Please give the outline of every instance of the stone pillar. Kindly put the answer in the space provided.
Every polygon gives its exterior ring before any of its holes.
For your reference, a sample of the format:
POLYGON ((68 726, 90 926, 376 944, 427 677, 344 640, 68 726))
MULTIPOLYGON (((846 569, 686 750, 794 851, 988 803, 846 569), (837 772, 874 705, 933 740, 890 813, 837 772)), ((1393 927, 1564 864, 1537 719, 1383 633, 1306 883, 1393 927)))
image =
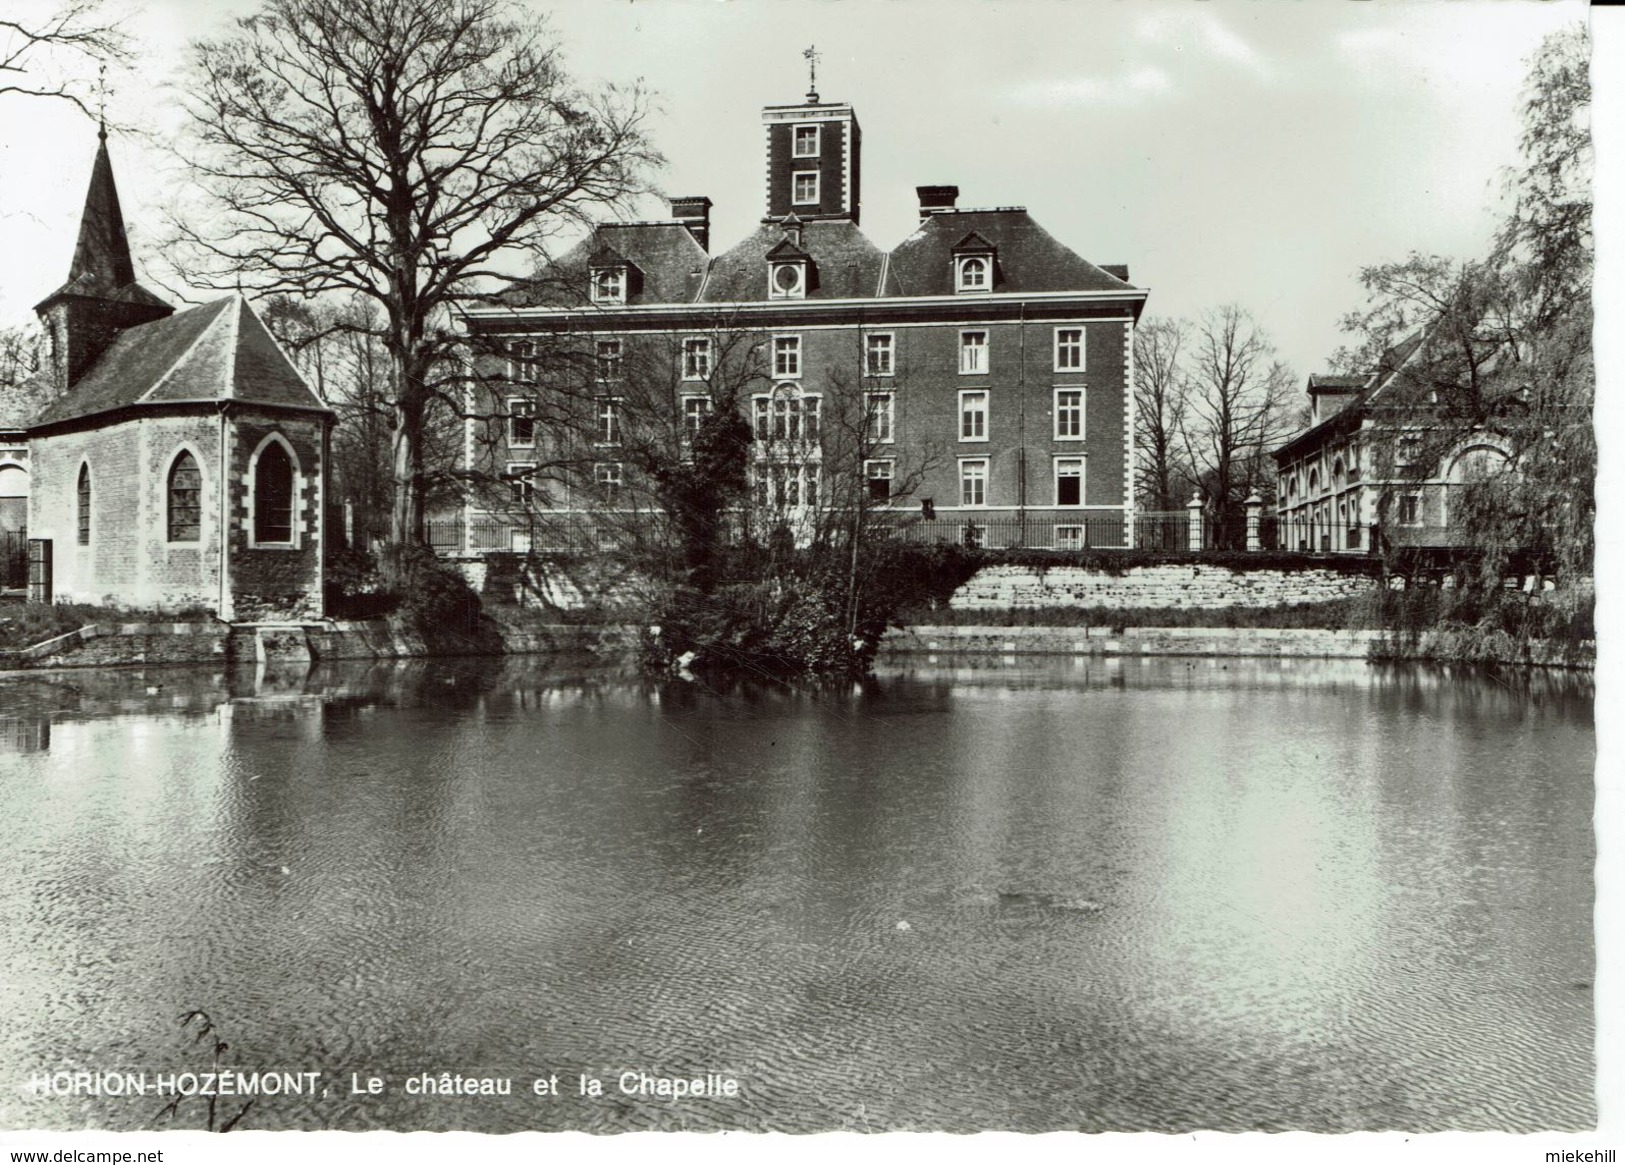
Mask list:
POLYGON ((1203 515, 1203 505, 1199 491, 1186 506, 1188 516, 1187 531, 1187 549, 1191 551, 1201 551, 1204 546, 1203 515))
POLYGON ((1263 500, 1254 492, 1245 500, 1246 548, 1247 552, 1257 552, 1262 549, 1261 536, 1261 524, 1263 500))

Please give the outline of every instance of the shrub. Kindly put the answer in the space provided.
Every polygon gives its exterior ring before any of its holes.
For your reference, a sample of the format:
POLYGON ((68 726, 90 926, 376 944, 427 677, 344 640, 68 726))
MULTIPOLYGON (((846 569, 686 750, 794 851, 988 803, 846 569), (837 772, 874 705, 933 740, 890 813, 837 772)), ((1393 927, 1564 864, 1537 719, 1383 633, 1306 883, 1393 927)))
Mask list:
POLYGON ((442 562, 429 547, 419 543, 385 548, 379 562, 381 574, 398 603, 395 614, 409 630, 421 636, 430 649, 443 654, 480 654, 502 651, 501 636, 494 622, 484 614, 479 597, 460 572, 442 562))

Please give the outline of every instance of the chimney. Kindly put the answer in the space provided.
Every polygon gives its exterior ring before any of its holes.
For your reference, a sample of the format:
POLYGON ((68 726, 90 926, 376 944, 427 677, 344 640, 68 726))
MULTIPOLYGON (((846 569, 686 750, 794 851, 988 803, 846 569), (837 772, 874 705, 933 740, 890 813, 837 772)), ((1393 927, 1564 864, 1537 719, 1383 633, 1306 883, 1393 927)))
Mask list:
POLYGON ((916 187, 919 203, 920 216, 922 220, 928 217, 935 210, 954 209, 959 192, 959 187, 952 185, 933 185, 916 187))
POLYGON ((685 226, 703 249, 709 251, 709 217, 712 200, 704 196, 690 196, 670 199, 671 217, 685 226))

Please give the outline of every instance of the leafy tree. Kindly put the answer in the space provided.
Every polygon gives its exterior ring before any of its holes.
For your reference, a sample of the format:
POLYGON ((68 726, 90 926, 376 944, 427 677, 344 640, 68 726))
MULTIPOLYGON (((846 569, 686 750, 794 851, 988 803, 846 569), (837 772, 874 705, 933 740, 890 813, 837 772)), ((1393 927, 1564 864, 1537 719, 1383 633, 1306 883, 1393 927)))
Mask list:
POLYGON ((638 192, 642 168, 659 160, 641 130, 648 102, 640 89, 587 92, 570 82, 548 28, 509 0, 270 0, 225 38, 193 43, 184 100, 192 127, 184 148, 203 196, 174 219, 180 274, 195 286, 223 289, 251 286, 301 296, 356 295, 377 305, 377 337, 388 360, 392 493, 390 537, 395 544, 422 541, 428 484, 424 444, 436 410, 459 411, 466 400, 467 359, 447 313, 457 304, 478 300, 513 252, 533 251, 561 232, 578 228, 638 192))

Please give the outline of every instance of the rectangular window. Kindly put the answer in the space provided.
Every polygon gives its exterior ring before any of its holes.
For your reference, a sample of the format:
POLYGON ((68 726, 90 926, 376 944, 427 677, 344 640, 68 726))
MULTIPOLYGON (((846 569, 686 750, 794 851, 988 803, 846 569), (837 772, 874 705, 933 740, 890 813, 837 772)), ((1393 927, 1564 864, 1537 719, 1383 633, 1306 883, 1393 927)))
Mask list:
POLYGON ((687 380, 706 380, 711 374, 711 341, 706 338, 691 338, 683 340, 682 367, 682 377, 687 380))
POLYGON ((894 440, 894 396, 890 393, 876 393, 867 395, 867 431, 868 439, 873 442, 889 443, 894 440))
POLYGON ((985 374, 988 370, 988 333, 984 331, 965 331, 960 334, 960 374, 985 374))
POLYGON ((508 463, 505 475, 509 480, 512 503, 517 506, 529 505, 534 499, 535 492, 532 476, 536 466, 531 463, 508 463))
POLYGON ((817 171, 798 171, 793 174, 792 202, 798 205, 817 204, 819 200, 819 175, 817 171))
POLYGON ((799 378, 801 374, 801 338, 797 336, 775 336, 774 341, 774 376, 779 379, 792 378, 799 378))
POLYGON ((870 501, 883 503, 889 501, 892 495, 892 487, 895 474, 895 462, 890 459, 865 461, 865 476, 867 484, 867 495, 870 501))
POLYGON ((794 143, 793 156, 797 158, 814 158, 819 156, 820 150, 820 127, 813 125, 794 126, 794 143))
POLYGON ((683 436, 685 441, 692 441, 697 436, 704 421, 712 409, 712 402, 709 397, 688 396, 683 398, 683 436))
POLYGON ((1054 529, 1054 548, 1060 550, 1074 550, 1081 549, 1085 546, 1084 527, 1080 525, 1070 525, 1066 526, 1056 525, 1054 529))
POLYGON ((621 403, 618 399, 605 397, 598 399, 596 407, 596 443, 606 445, 616 445, 620 443, 622 430, 621 403))
POLYGON ((1412 492, 1401 495, 1398 499, 1398 521, 1401 526, 1420 526, 1422 521, 1422 500, 1420 492, 1412 492))
POLYGON ((1082 328, 1056 328, 1055 333, 1055 354, 1054 367, 1056 371, 1082 371, 1084 367, 1084 333, 1082 328))
POLYGON ((1055 430, 1054 435, 1056 440, 1072 440, 1081 439, 1084 435, 1083 417, 1084 413, 1083 404, 1084 393, 1082 389, 1056 389, 1055 394, 1055 430))
POLYGON ((622 352, 622 342, 618 340, 598 340, 596 346, 596 355, 597 375, 599 380, 609 380, 618 379, 621 374, 622 352))
POLYGON ((984 390, 960 391, 960 429, 959 440, 964 441, 984 441, 988 439, 988 392, 984 390))
POLYGON ((591 298, 597 303, 619 304, 626 302, 626 279, 624 269, 617 267, 596 268, 592 273, 591 298))
POLYGON ((891 333, 868 334, 865 339, 865 374, 869 376, 892 376, 894 372, 894 337, 891 333))
POLYGON ((960 504, 964 507, 984 507, 987 503, 988 460, 984 458, 964 459, 960 461, 960 504))
POLYGON ((596 462, 594 466, 594 483, 602 489, 613 490, 623 485, 623 468, 620 462, 596 462))
POLYGON ((535 443, 534 401, 524 399, 509 399, 508 404, 508 443, 512 448, 533 447, 535 443))
POLYGON ((1084 502, 1084 457, 1063 457, 1055 459, 1055 505, 1060 506, 1081 506, 1084 502))
POLYGON ((756 398, 756 432, 757 440, 794 441, 816 441, 820 435, 820 411, 821 399, 817 397, 804 397, 785 392, 770 398, 756 398))
POLYGON ((510 347, 509 372, 510 379, 517 383, 534 383, 536 379, 535 372, 535 344, 530 341, 516 341, 510 347))

